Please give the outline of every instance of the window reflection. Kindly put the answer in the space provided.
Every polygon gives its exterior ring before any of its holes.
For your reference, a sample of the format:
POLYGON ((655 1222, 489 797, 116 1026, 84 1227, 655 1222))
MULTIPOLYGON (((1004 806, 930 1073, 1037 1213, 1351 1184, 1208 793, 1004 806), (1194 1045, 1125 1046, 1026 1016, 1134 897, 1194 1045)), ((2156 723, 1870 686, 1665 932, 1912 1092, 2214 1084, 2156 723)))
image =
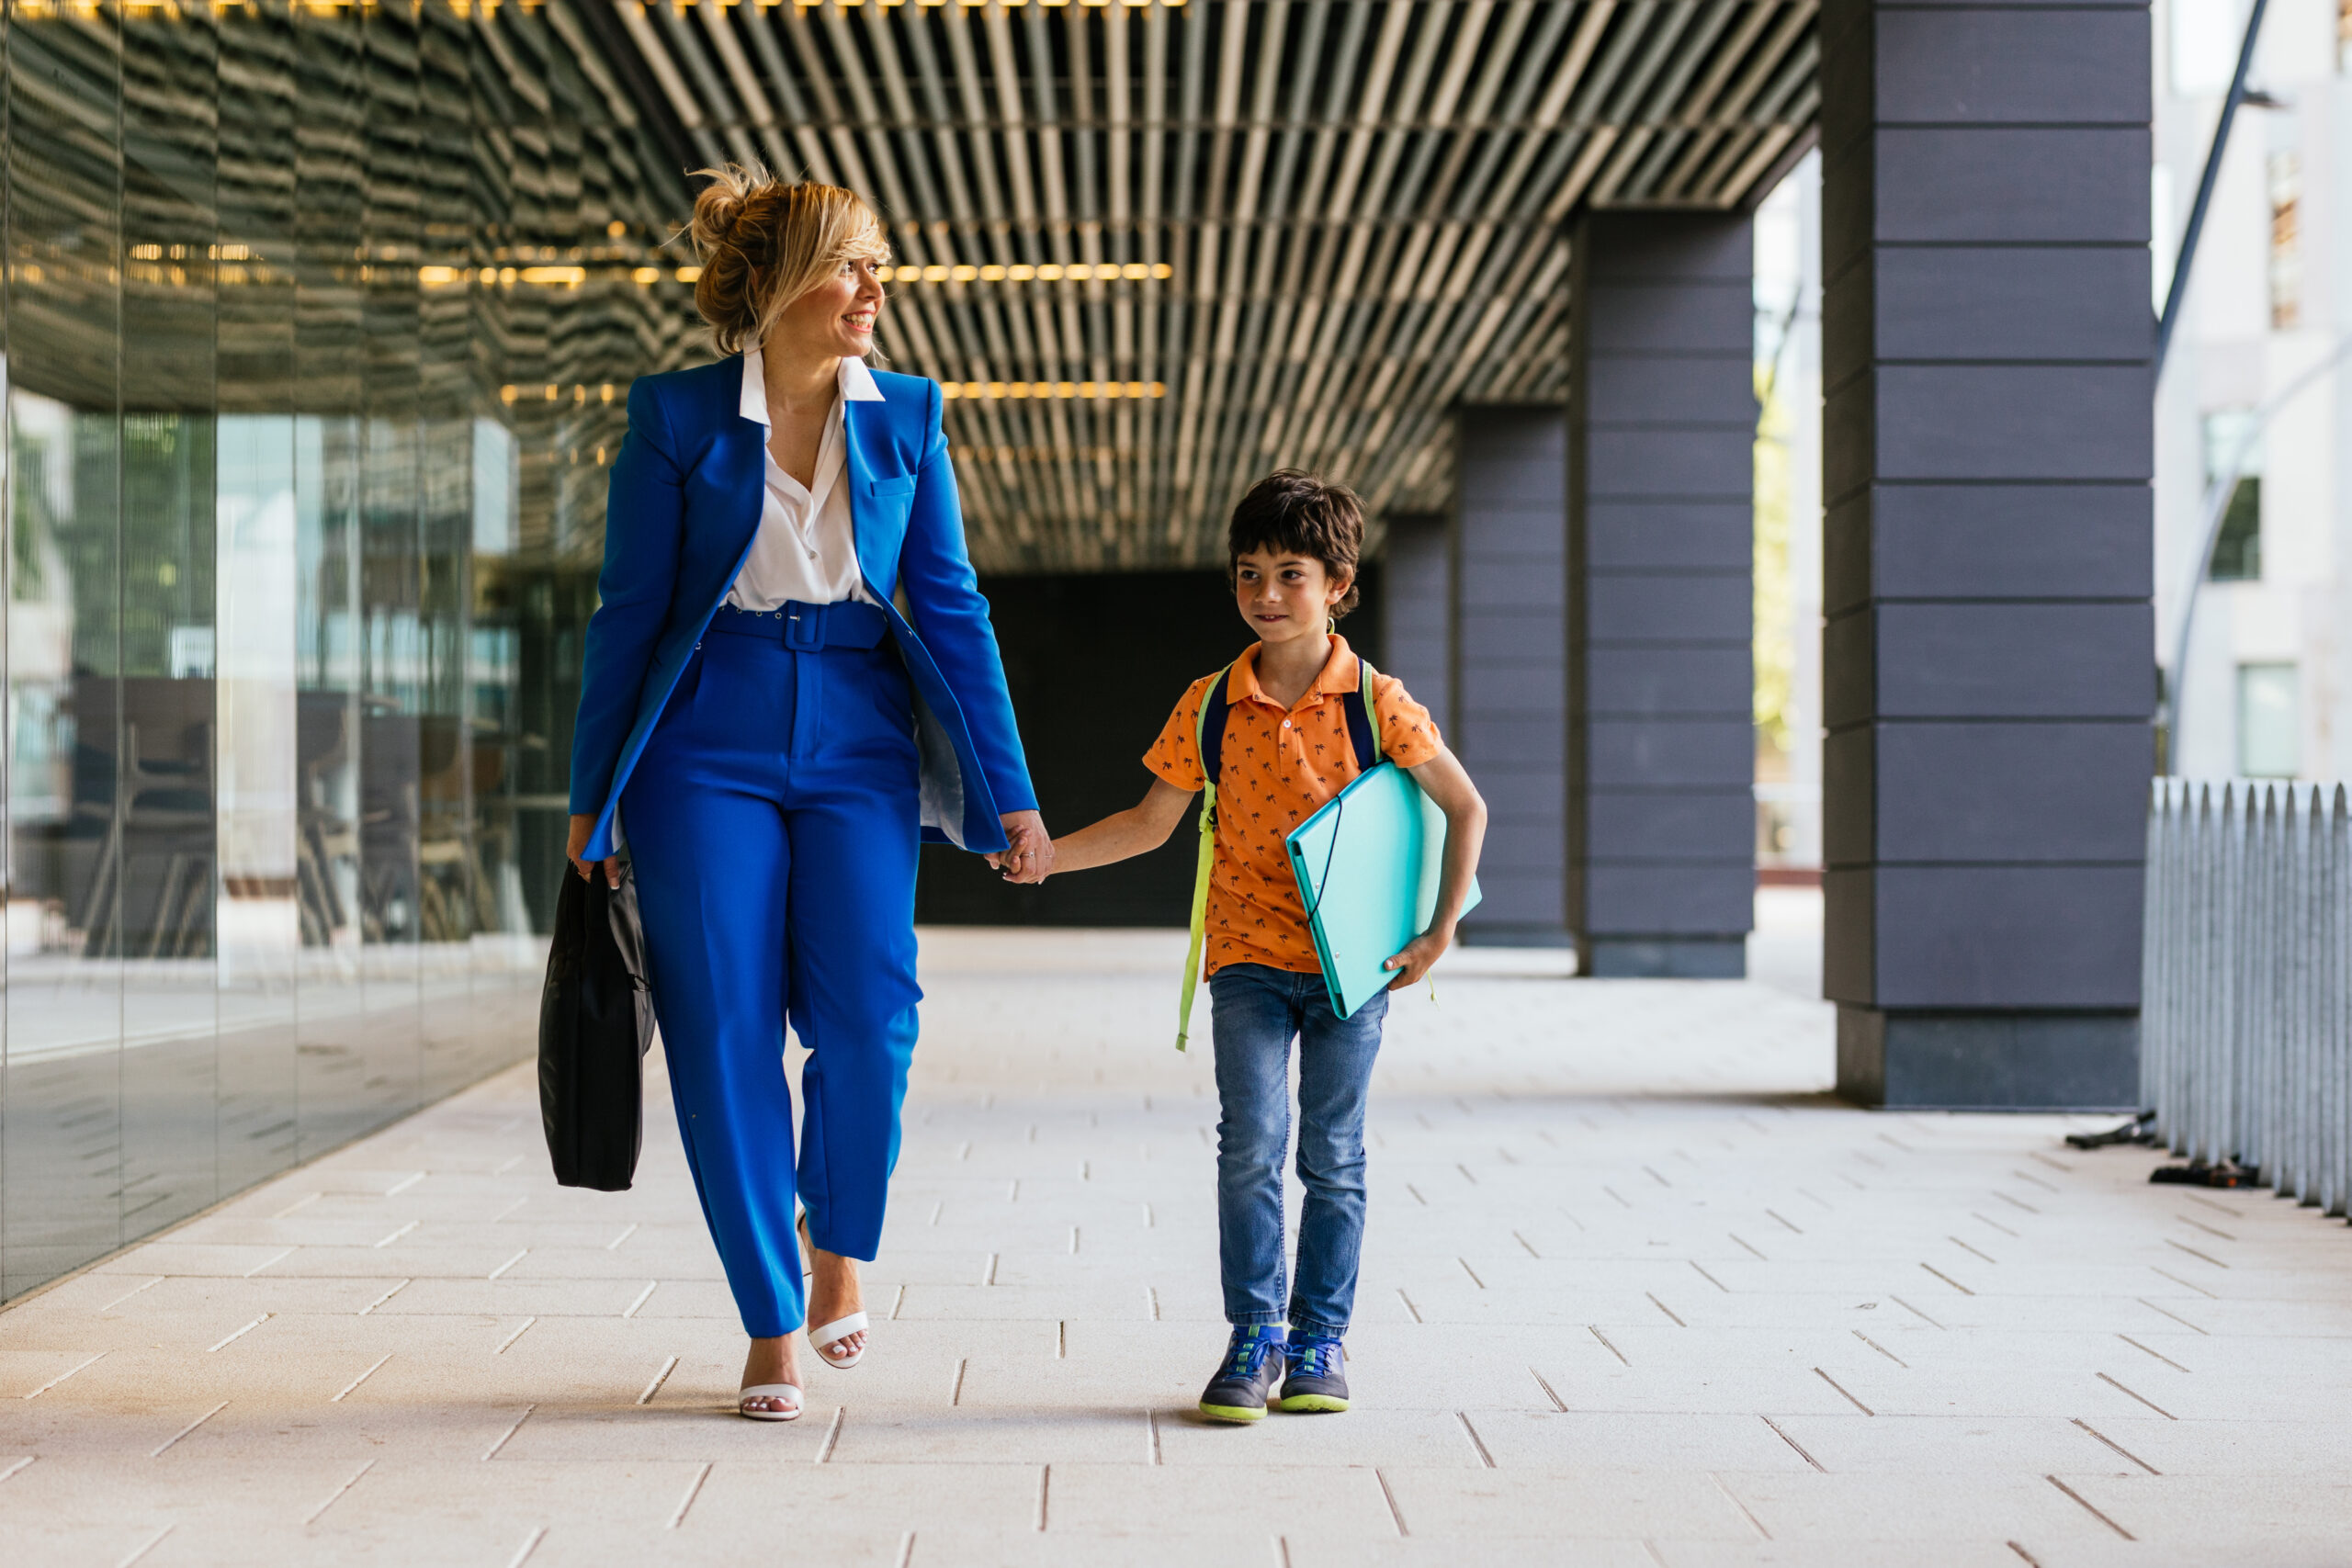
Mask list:
POLYGON ((560 858, 571 716, 603 524, 604 463, 626 420, 621 398, 516 399, 511 388, 625 386, 690 354, 690 288, 630 282, 633 264, 683 258, 613 252, 613 233, 661 234, 684 203, 677 175, 582 69, 593 38, 564 7, 301 7, 267 1, 220 9, 104 6, 0 12, 9 104, 0 131, 5 508, 5 902, 0 902, 0 1297, 12 1296, 525 1055, 560 858), (562 287, 501 284, 498 263, 593 247, 605 263, 562 287))

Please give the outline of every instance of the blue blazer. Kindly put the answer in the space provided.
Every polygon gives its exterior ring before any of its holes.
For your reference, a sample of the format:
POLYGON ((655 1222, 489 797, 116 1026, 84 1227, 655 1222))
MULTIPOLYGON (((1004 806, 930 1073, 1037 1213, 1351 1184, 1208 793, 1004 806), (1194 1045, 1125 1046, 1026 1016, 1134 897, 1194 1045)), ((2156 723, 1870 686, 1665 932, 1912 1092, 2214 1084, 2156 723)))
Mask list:
MULTIPOLYGON (((763 509, 764 427, 741 415, 741 355, 707 366, 639 378, 628 391, 628 430, 612 470, 599 606, 589 622, 571 772, 570 811, 597 818, 583 858, 612 855, 616 804, 673 686, 741 570, 756 534, 763 509)), ((858 562, 866 590, 888 615, 914 686, 922 767, 923 836, 984 853, 1007 847, 1000 814, 1036 808, 989 612, 967 553, 956 481, 942 425, 941 389, 928 378, 876 372, 882 401, 843 400, 846 465, 858 562)))

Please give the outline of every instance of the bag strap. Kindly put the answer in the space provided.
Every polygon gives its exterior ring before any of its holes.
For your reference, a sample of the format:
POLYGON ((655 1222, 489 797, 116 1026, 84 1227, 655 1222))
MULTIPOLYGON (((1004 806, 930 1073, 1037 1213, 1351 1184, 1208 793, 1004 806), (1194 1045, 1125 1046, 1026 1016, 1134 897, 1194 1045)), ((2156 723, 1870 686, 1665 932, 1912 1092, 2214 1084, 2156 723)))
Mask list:
POLYGON ((1384 753, 1379 742, 1374 667, 1359 655, 1361 685, 1342 698, 1343 712, 1360 773, 1367 772, 1382 759, 1384 753))
POLYGON ((1196 751, 1209 786, 1213 789, 1221 775, 1222 747, 1230 704, 1229 684, 1232 666, 1228 665, 1217 673, 1196 715, 1196 751))
POLYGON ((1177 1050, 1185 1052, 1204 943, 1205 910, 1214 861, 1216 794, 1223 738, 1229 704, 1227 689, 1232 666, 1228 664, 1214 676, 1196 716, 1196 753, 1201 761, 1204 778, 1203 796, 1198 818, 1198 851, 1189 926, 1189 943, 1181 991, 1177 1050))

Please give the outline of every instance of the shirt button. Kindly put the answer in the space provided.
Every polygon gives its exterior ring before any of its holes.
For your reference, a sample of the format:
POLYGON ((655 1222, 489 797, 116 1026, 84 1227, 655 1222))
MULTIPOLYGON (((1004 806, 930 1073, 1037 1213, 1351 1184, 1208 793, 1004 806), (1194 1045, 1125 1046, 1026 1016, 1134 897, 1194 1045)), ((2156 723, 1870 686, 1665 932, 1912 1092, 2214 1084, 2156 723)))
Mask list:
POLYGON ((1292 728, 1291 721, 1286 718, 1283 721, 1282 728, 1285 729, 1292 728))

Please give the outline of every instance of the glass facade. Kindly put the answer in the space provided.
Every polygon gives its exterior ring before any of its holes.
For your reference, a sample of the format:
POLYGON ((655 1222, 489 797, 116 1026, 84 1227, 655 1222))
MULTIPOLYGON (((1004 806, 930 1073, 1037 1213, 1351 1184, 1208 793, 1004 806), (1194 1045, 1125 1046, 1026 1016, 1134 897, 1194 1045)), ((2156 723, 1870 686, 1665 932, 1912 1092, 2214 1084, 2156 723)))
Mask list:
POLYGON ((578 10, 507 4, 17 4, 0 21, 6 100, 0 123, 0 366, 5 366, 5 940, 0 988, 0 1297, 14 1296, 444 1094, 529 1051, 544 930, 560 871, 571 716, 602 536, 605 466, 617 447, 628 379, 696 356, 686 257, 662 246, 686 198, 578 10))

